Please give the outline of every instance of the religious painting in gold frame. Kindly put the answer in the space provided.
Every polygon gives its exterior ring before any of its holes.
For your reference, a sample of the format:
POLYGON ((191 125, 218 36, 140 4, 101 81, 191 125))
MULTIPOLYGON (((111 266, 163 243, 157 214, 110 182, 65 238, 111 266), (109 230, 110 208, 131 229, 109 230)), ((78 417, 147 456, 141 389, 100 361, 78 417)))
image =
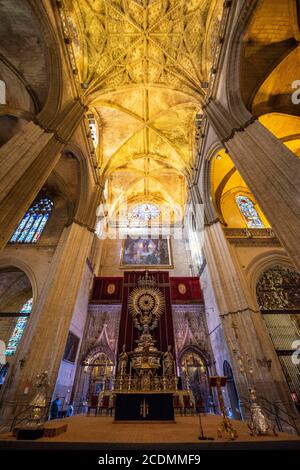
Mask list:
POLYGON ((131 238, 129 235, 123 242, 120 267, 128 269, 138 269, 142 268, 149 269, 169 269, 174 267, 172 253, 170 238, 156 237, 137 237, 131 238))

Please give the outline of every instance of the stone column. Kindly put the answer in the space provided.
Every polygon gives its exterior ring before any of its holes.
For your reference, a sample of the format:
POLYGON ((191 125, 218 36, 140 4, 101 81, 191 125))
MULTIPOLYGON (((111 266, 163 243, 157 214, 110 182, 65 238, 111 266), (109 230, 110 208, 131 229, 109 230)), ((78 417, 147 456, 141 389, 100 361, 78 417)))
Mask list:
POLYGON ((205 238, 204 249, 206 260, 219 310, 220 319, 228 349, 238 391, 240 398, 248 397, 248 387, 254 385, 258 391, 258 395, 263 396, 271 401, 288 401, 289 395, 289 390, 276 354, 263 324, 261 315, 249 293, 243 275, 236 264, 220 223, 216 222, 205 228, 205 238), (245 373, 241 372, 239 360, 241 356, 245 373), (254 370, 252 375, 250 371, 251 366, 254 370))
POLYGON ((201 196, 198 185, 197 183, 192 183, 189 188, 189 192, 191 199, 191 203, 195 206, 197 206, 197 204, 203 204, 201 196))
POLYGON ((44 184, 60 157, 60 153, 78 125, 84 113, 84 107, 78 100, 67 104, 51 129, 30 121, 21 131, 0 148, 0 251, 4 247, 18 223, 44 184))
MULTIPOLYGON (((31 398, 32 384, 36 375, 46 370, 49 372, 50 385, 49 390, 49 397, 53 393, 68 334, 74 308, 85 264, 90 251, 93 238, 93 228, 84 222, 76 220, 70 226, 65 228, 58 245, 51 264, 49 274, 42 291, 33 310, 32 314, 36 319, 36 324, 24 339, 29 345, 17 351, 14 370, 8 377, 5 383, 2 398, 4 405, 7 401, 16 403, 12 408, 4 408, 0 413, 7 420, 9 416, 17 414, 20 403, 27 403, 31 398), (20 359, 24 360, 22 368, 18 363, 20 359), (29 387, 29 394, 23 394, 27 387, 29 387)), ((91 214, 96 214, 96 207, 95 200, 99 198, 97 189, 93 196, 93 200, 87 209, 86 221, 92 220, 91 214)))
POLYGON ((300 246, 299 242, 300 224, 300 191, 299 187, 300 175, 300 160, 283 144, 251 115, 248 121, 242 124, 237 122, 225 109, 221 104, 212 100, 206 105, 205 110, 209 121, 216 133, 228 152, 238 170, 256 199, 276 234, 297 268, 300 272, 300 246))

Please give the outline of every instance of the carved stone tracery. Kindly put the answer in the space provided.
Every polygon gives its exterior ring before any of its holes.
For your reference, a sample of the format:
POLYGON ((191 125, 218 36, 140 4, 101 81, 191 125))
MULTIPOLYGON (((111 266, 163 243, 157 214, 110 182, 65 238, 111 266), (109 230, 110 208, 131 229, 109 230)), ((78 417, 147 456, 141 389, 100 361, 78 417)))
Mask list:
POLYGON ((300 274, 292 269, 280 266, 274 266, 274 267, 264 272, 257 285, 257 297, 260 309, 265 310, 275 310, 296 309, 300 309, 300 274))
POLYGON ((223 0, 195 0, 187 2, 183 0, 113 0, 64 0, 60 9, 64 33, 67 37, 70 59, 83 97, 93 109, 93 113, 101 126, 100 164, 102 173, 109 178, 109 203, 113 204, 126 197, 127 201, 156 202, 183 207, 187 196, 186 174, 194 164, 196 144, 196 123, 207 86, 202 84, 209 82, 219 33, 219 25, 223 4, 223 0))

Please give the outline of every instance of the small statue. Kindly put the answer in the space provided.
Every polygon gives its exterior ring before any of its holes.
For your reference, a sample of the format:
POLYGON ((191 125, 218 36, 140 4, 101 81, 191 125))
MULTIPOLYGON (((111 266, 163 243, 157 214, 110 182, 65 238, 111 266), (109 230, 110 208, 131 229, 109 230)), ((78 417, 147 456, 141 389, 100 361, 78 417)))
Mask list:
POLYGON ((276 431, 275 423, 271 422, 265 415, 261 407, 257 404, 251 404, 251 415, 250 420, 248 426, 250 430, 250 434, 253 436, 267 435, 271 431, 276 437, 278 434, 276 431))
POLYGON ((128 355, 125 350, 126 346, 125 345, 125 343, 122 348, 122 352, 119 354, 118 361, 118 373, 124 374, 126 372, 128 360, 128 355))
POLYGON ((250 420, 248 426, 250 430, 250 435, 255 436, 267 435, 270 431, 276 436, 278 435, 276 431, 275 423, 268 419, 264 412, 260 406, 256 401, 257 400, 256 395, 256 390, 252 388, 249 391, 250 395, 250 399, 252 403, 251 406, 251 413, 250 420))
POLYGON ((44 371, 43 373, 36 376, 36 380, 35 385, 36 393, 30 404, 31 408, 31 413, 28 422, 29 425, 34 425, 41 426, 42 422, 46 420, 45 412, 47 404, 47 393, 49 384, 48 377, 48 371, 44 371))
POLYGON ((168 347, 168 350, 164 353, 163 358, 163 369, 164 375, 168 376, 173 375, 174 371, 174 359, 171 350, 172 350, 172 346, 170 344, 168 347))
POLYGON ((147 343, 146 342, 143 348, 142 364, 149 364, 149 351, 150 345, 147 343))
POLYGON ((221 425, 217 430, 217 434, 218 438, 222 438, 223 434, 223 432, 226 432, 229 436, 232 441, 238 437, 238 434, 236 430, 234 429, 230 419, 228 417, 226 413, 225 409, 222 410, 223 419, 221 425))

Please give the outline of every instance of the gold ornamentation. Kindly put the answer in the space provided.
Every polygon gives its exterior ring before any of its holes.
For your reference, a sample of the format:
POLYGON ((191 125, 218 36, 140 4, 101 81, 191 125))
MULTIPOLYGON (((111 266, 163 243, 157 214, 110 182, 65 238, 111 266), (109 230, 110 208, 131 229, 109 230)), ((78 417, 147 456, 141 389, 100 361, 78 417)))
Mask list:
POLYGON ((171 351, 172 351, 172 348, 170 344, 168 347, 168 350, 164 353, 163 358, 163 373, 165 377, 173 376, 175 373, 175 364, 173 355, 171 351))
POLYGON ((223 432, 226 432, 232 441, 239 436, 237 432, 234 428, 231 421, 227 416, 225 407, 223 394, 222 391, 222 387, 226 385, 226 377, 216 376, 210 376, 210 387, 217 387, 217 392, 220 408, 222 415, 222 421, 217 431, 218 438, 223 438, 223 432))
POLYGON ((113 295, 115 293, 116 287, 114 283, 109 283, 111 284, 108 284, 107 288, 107 292, 109 295, 113 295))
POLYGON ((141 333, 137 341, 137 346, 131 354, 132 366, 139 377, 142 389, 146 390, 151 388, 151 377, 155 376, 155 370, 160 368, 160 362, 162 354, 155 345, 156 342, 150 333, 158 326, 158 320, 164 309, 164 298, 161 292, 156 286, 155 279, 146 272, 145 278, 142 276, 138 281, 138 287, 133 289, 129 297, 128 304, 129 310, 133 318, 134 325, 141 333))
POLYGON ((140 404, 140 415, 144 418, 146 418, 148 416, 149 412, 149 405, 145 398, 144 398, 140 404))
POLYGON ((180 294, 184 295, 187 291, 185 284, 181 283, 178 286, 178 290, 180 294))
POLYGON ((28 412, 29 416, 28 415, 27 425, 33 427, 42 427, 43 423, 47 418, 45 414, 47 410, 47 395, 49 386, 49 382, 48 371, 44 371, 43 373, 37 375, 35 385, 35 394, 30 404, 30 408, 28 412))
POLYGON ((139 297, 139 303, 140 305, 142 310, 145 311, 152 310, 155 304, 154 298, 150 295, 146 293, 139 297))
POLYGON ((282 266, 274 266, 263 273, 258 283, 256 288, 259 307, 263 310, 275 310, 296 309, 300 307, 300 296, 299 291, 300 279, 300 275, 298 272, 282 266))
POLYGON ((125 343, 122 348, 122 352, 119 354, 118 359, 118 372, 121 372, 122 376, 126 372, 128 360, 128 355, 125 349, 125 343))
MULTIPOLYGON (((158 319, 162 313, 164 308, 164 301, 163 296, 161 292, 158 288, 154 287, 149 287, 145 288, 141 287, 135 287, 132 291, 129 297, 128 305, 131 313, 134 319, 138 316, 144 317, 145 321, 146 317, 145 313, 149 313, 153 316, 158 319)), ((144 320, 141 318, 141 322, 144 320)))

